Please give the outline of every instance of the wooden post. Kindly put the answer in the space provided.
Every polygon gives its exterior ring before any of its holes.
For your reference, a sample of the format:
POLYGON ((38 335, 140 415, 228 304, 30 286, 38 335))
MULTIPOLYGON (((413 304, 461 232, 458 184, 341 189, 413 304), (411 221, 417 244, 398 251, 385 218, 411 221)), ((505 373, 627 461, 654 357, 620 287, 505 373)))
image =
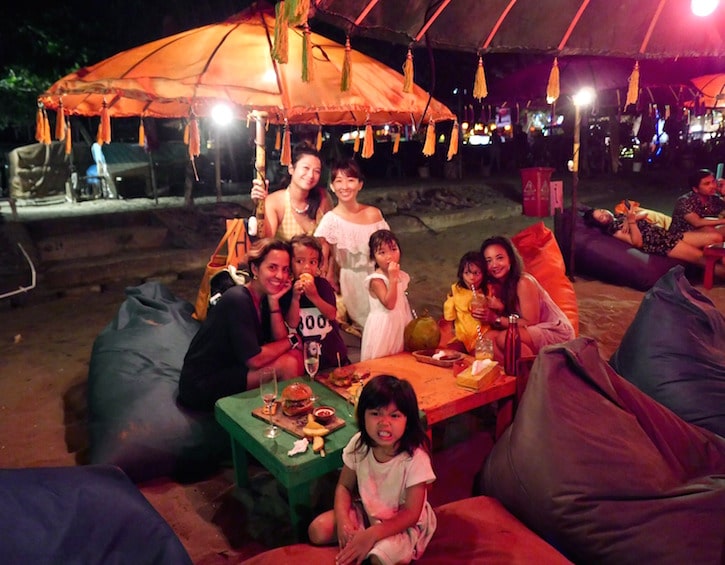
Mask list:
POLYGON ((577 197, 579 178, 580 137, 581 119, 580 108, 578 104, 575 104, 575 121, 573 151, 573 165, 572 169, 573 175, 571 203, 569 249, 569 276, 570 280, 574 281, 575 265, 575 222, 577 215, 577 197))
MULTIPOLYGON (((266 112, 254 111, 252 115, 256 122, 255 147, 255 161, 256 179, 261 181, 264 187, 266 179, 266 147, 265 143, 267 118, 268 114, 266 112)), ((265 200, 261 199, 256 202, 256 208, 255 215, 257 222, 257 232, 261 238, 266 236, 265 217, 265 200)), ((275 234, 268 234, 272 236, 275 234)))

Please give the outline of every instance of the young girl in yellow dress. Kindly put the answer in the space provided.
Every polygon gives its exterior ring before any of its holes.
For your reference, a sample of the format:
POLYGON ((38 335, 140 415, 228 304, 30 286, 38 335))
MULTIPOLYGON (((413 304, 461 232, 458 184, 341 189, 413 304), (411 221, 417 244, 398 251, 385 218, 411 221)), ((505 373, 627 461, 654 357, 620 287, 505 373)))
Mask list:
POLYGON ((469 353, 474 353, 477 336, 484 334, 490 327, 486 324, 482 324, 471 315, 471 305, 475 291, 477 296, 485 301, 486 291, 483 284, 485 267, 482 255, 478 252, 470 251, 462 256, 459 263, 457 276, 458 280, 451 285, 451 290, 443 306, 443 316, 445 320, 454 323, 454 337, 446 346, 456 349, 464 349, 469 353))

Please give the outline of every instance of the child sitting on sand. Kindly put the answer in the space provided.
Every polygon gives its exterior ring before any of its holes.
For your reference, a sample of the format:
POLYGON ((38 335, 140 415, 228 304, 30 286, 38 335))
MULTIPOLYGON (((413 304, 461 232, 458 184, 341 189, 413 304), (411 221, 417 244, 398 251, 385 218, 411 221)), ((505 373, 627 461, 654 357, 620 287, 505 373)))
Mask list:
POLYGON ((485 267, 482 255, 478 252, 470 251, 462 256, 459 262, 457 277, 457 281, 451 285, 451 290, 443 305, 443 316, 446 321, 454 322, 454 337, 447 345, 457 350, 465 349, 469 354, 474 352, 477 337, 485 333, 490 327, 486 324, 482 324, 471 315, 471 306, 475 292, 477 298, 485 301, 486 295, 486 290, 483 286, 485 267))

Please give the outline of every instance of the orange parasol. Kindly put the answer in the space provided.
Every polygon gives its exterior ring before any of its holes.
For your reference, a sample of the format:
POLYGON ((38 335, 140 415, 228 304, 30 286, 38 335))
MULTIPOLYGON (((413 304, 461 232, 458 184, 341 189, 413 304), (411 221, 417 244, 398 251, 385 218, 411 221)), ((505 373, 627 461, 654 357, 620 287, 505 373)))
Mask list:
POLYGON ((725 108, 725 73, 719 73, 715 74, 705 75, 690 79, 691 82, 704 97, 703 102, 705 107, 710 108, 725 108))

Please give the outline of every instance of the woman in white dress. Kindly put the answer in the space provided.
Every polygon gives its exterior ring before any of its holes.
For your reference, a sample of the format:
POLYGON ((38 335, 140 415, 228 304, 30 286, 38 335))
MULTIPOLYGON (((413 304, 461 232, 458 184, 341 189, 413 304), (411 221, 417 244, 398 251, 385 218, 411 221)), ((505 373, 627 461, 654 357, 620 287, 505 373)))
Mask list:
POLYGON ((325 277, 340 295, 351 321, 363 328, 369 312, 369 299, 365 281, 366 277, 374 271, 374 262, 370 259, 369 246, 370 235, 378 230, 390 228, 378 208, 358 202, 357 195, 363 187, 364 178, 357 162, 353 159, 334 164, 331 168, 331 190, 336 195, 338 203, 332 210, 324 215, 313 235, 323 240, 325 277))

